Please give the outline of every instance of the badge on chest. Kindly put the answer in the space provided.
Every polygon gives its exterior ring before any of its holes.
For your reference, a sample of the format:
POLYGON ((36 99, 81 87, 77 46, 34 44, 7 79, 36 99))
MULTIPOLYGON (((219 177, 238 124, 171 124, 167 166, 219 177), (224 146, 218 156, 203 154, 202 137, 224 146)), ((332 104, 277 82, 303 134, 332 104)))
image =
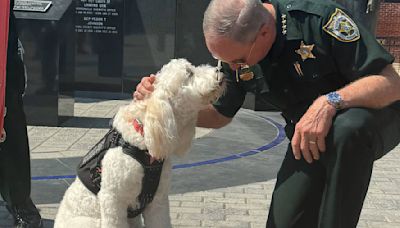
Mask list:
MULTIPOLYGON (((308 59, 314 59, 316 58, 314 54, 313 55, 313 50, 315 45, 313 44, 306 45, 303 40, 302 42, 301 40, 300 46, 299 48, 295 50, 295 53, 299 55, 301 57, 302 61, 303 62, 304 62, 308 59)), ((299 76, 304 76, 304 74, 300 64, 299 61, 295 61, 293 64, 294 68, 299 76)))

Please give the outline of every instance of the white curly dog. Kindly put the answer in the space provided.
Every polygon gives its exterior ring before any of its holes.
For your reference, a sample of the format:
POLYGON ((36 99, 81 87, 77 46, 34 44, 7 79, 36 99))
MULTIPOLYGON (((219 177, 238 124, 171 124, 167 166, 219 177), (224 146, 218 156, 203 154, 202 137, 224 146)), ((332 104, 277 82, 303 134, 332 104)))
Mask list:
POLYGON ((128 105, 120 108, 113 120, 112 127, 121 134, 124 141, 142 150, 146 150, 157 161, 164 161, 162 168, 160 180, 152 202, 147 205, 142 213, 143 219, 139 216, 128 218, 127 208, 139 208, 138 198, 142 190, 142 183, 144 175, 144 168, 139 162, 123 152, 122 146, 118 146, 108 150, 101 163, 101 187, 97 195, 93 193, 77 178, 67 190, 60 205, 55 221, 55 228, 110 228, 141 227, 153 228, 158 227, 171 227, 168 197, 172 169, 170 158, 172 154, 183 155, 190 147, 194 135, 198 111, 217 99, 224 91, 223 75, 217 68, 206 65, 196 67, 184 59, 173 59, 157 73, 154 85, 155 90, 150 96, 140 101, 133 101, 128 105), (142 129, 133 123, 137 120, 141 122, 142 129))

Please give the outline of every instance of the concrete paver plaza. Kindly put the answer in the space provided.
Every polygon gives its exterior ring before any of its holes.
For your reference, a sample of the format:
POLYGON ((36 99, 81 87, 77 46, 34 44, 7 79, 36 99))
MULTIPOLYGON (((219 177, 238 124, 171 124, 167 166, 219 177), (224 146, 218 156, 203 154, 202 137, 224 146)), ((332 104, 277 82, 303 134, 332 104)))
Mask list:
MULTIPOLYGON (((197 129, 195 142, 189 154, 183 158, 174 158, 174 166, 172 186, 170 197, 172 223, 174 227, 231 227, 256 228, 265 227, 265 222, 277 171, 283 158, 288 141, 284 137, 282 130, 283 121, 277 112, 257 112, 241 109, 233 123, 226 127, 218 130, 204 129, 197 129)), ((75 116, 60 127, 29 126, 28 130, 31 150, 32 166, 32 198, 38 206, 45 221, 45 227, 51 227, 60 201, 65 190, 74 179, 75 168, 80 159, 108 130, 108 122, 120 105, 128 104, 128 100, 102 100, 83 98, 77 98, 75 105, 75 116)), ((376 162, 371 182, 358 228, 400 228, 400 146, 376 162)), ((4 206, 4 202, 0 201, 0 228, 12 227, 12 220, 4 206)))

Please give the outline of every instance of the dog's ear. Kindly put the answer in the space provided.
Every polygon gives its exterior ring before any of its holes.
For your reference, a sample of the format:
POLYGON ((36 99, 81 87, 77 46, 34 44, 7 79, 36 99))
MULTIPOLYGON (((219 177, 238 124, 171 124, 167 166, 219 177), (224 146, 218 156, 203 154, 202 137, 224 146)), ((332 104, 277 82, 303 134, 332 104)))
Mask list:
POLYGON ((149 152, 153 157, 157 159, 161 159, 165 158, 173 152, 175 143, 178 137, 177 127, 173 110, 170 104, 167 99, 163 99, 153 94, 147 102, 147 106, 146 111, 144 125, 144 133, 145 143, 149 152))

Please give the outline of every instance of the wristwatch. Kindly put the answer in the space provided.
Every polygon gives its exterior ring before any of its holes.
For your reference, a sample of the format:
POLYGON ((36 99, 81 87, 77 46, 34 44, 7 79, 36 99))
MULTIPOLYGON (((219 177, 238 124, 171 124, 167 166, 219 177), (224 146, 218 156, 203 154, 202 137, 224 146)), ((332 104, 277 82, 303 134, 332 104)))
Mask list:
POLYGON ((341 97, 340 94, 335 91, 334 91, 325 95, 328 103, 334 107, 335 107, 336 110, 340 110, 344 108, 344 102, 341 97))

